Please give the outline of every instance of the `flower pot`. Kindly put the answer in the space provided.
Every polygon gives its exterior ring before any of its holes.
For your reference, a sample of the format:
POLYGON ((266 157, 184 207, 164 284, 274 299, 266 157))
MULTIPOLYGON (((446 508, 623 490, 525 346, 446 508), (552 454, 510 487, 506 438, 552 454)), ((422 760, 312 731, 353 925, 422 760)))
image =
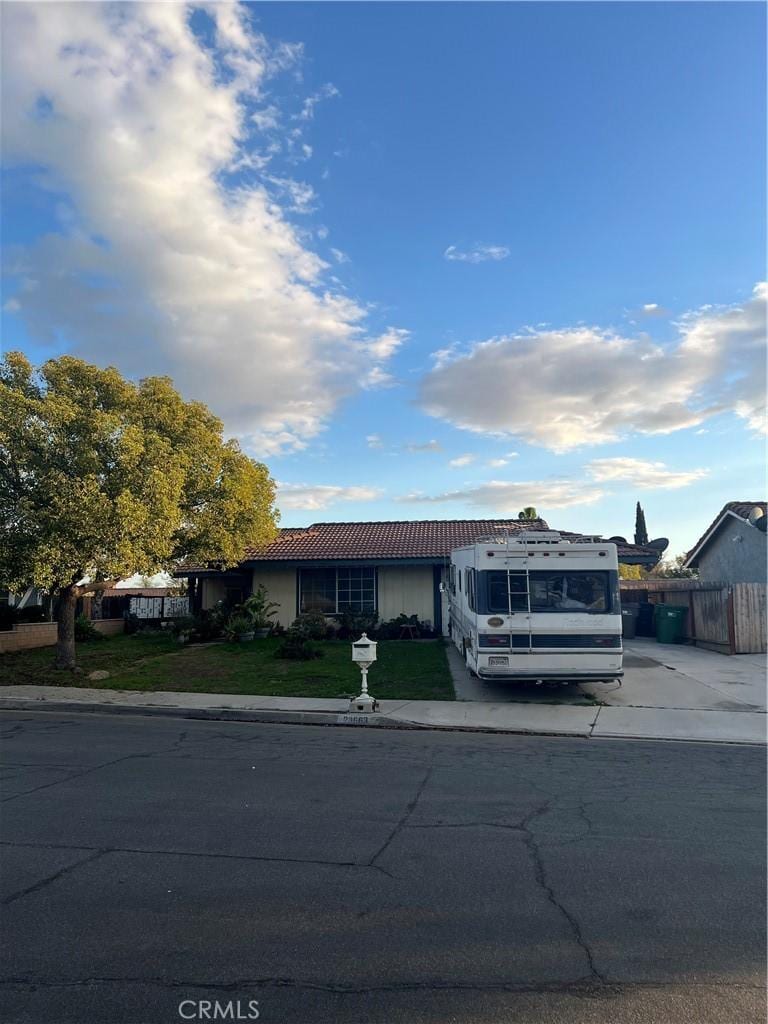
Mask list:
POLYGON ((269 627, 261 628, 257 627, 254 631, 255 637, 258 639, 263 639, 268 636, 270 631, 269 627))
POLYGON ((251 642, 254 638, 254 634, 253 630, 248 632, 238 634, 238 640, 240 643, 251 642))

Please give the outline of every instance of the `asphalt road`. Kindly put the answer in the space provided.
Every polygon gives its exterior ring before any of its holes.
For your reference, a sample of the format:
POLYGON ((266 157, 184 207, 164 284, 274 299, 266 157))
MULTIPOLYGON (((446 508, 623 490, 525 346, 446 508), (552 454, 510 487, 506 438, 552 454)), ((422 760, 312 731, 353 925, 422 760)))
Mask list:
POLYGON ((246 1020, 256 1009, 267 1024, 407 1024, 464 1022, 618 1024, 745 1024, 764 1021, 765 756, 757 747, 201 722, 152 718, 18 712, 2 714, 2 825, 3 958, 0 1015, 4 1024, 171 1024, 183 1020, 246 1020))

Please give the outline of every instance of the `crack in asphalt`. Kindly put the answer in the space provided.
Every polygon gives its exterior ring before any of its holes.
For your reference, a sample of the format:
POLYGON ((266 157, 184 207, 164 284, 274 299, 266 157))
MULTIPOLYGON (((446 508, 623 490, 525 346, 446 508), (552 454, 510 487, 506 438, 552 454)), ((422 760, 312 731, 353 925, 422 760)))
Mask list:
POLYGON ((86 857, 62 868, 53 874, 13 894, 2 901, 2 905, 6 906, 30 894, 38 891, 44 888, 75 870, 103 856, 108 850, 100 849, 96 849, 86 857))
MULTIPOLYGON (((378 985, 354 985, 341 982, 316 982, 283 976, 239 979, 228 982, 218 982, 199 979, 176 979, 138 976, 118 977, 99 976, 80 979, 39 979, 35 977, 12 976, 0 981, 0 986, 29 988, 33 990, 51 988, 78 988, 99 985, 144 985, 172 989, 194 990, 198 989, 227 992, 250 988, 287 988, 296 990, 317 991, 343 995, 362 995, 380 993, 446 991, 530 993, 563 993, 604 998, 630 990, 662 989, 679 986, 679 981, 641 981, 603 982, 587 977, 561 982, 534 982, 428 981, 396 982, 378 985)), ((689 982, 690 987, 698 989, 741 989, 749 991, 763 991, 762 984, 722 980, 715 982, 689 982)))
POLYGON ((549 812, 555 800, 548 800, 531 810, 520 823, 519 827, 524 835, 524 842, 531 856, 535 880, 546 896, 548 900, 563 916, 570 926, 575 943, 584 953, 592 979, 603 985, 609 985, 608 979, 596 968, 592 951, 584 937, 578 920, 558 899, 552 886, 548 880, 538 839, 531 826, 534 821, 549 812))
POLYGON ((406 825, 417 805, 434 769, 434 765, 430 764, 425 773, 417 789, 415 796, 406 806, 405 811, 386 840, 376 853, 370 859, 367 866, 376 866, 375 863, 386 851, 396 837, 406 825))

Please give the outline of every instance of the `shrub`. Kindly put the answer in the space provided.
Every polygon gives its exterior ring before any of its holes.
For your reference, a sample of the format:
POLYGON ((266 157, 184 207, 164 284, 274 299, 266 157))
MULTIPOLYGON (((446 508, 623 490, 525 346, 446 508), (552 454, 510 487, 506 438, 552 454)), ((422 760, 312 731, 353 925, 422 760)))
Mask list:
POLYGON ((125 617, 125 625, 124 630, 127 635, 132 635, 138 632, 140 625, 140 619, 133 613, 128 613, 125 617))
POLYGON ((75 622, 75 641, 81 643, 86 642, 99 641, 104 639, 104 635, 94 628, 92 623, 85 615, 81 614, 76 617, 75 622))
POLYGON ((299 630, 295 630, 291 627, 287 630, 284 640, 275 652, 275 657, 290 660, 311 660, 324 656, 324 651, 315 644, 307 634, 299 630))
POLYGON ((229 641, 237 640, 240 635, 253 632, 254 627, 253 622, 250 616, 240 613, 233 613, 227 622, 224 631, 225 638, 229 641))
POLYGON ((338 639, 348 640, 358 638, 364 631, 371 637, 377 628, 378 616, 376 612, 362 613, 345 612, 336 617, 339 624, 336 635, 338 639))
POLYGON ((404 626, 415 627, 418 637, 431 637, 435 636, 434 630, 430 624, 419 620, 417 615, 408 615, 401 613, 400 615, 380 625, 376 631, 376 639, 399 639, 404 626))
POLYGON ((308 639, 315 640, 321 640, 325 639, 328 633, 328 624, 324 615, 320 612, 309 612, 300 614, 293 622, 288 632, 295 631, 304 634, 308 639))
POLYGON ((181 616, 172 620, 170 627, 170 631, 176 638, 189 637, 195 631, 196 625, 196 620, 191 616, 181 616))
POLYGON ((208 642, 219 638, 223 635, 226 619, 221 610, 217 606, 212 609, 203 611, 192 619, 194 624, 193 630, 195 638, 202 642, 208 642))

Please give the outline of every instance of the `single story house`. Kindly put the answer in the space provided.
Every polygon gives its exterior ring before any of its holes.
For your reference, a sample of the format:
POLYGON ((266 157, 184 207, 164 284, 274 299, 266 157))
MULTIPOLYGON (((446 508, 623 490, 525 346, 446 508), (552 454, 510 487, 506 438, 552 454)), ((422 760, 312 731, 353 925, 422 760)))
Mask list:
POLYGON ((768 507, 765 501, 731 501, 726 504, 688 554, 684 563, 685 568, 699 569, 699 579, 704 582, 737 583, 766 583, 766 562, 768 555, 766 528, 768 524, 768 507))
MULTIPOLYGON (((212 567, 190 566, 178 569, 176 576, 188 577, 192 611, 199 612, 223 600, 233 604, 244 600, 260 583, 266 587, 271 600, 280 605, 276 620, 286 628, 301 612, 318 609, 329 615, 342 613, 372 611, 384 622, 404 613, 430 623, 437 632, 447 631, 447 597, 441 592, 451 551, 495 532, 548 528, 546 521, 497 520, 448 520, 316 523, 304 529, 294 528, 281 529, 275 541, 268 546, 246 550, 244 560, 235 568, 225 571, 212 567)), ((621 539, 617 543, 620 562, 652 568, 659 560, 660 550, 631 544, 621 539)), ((578 535, 561 531, 565 537, 578 535)))

